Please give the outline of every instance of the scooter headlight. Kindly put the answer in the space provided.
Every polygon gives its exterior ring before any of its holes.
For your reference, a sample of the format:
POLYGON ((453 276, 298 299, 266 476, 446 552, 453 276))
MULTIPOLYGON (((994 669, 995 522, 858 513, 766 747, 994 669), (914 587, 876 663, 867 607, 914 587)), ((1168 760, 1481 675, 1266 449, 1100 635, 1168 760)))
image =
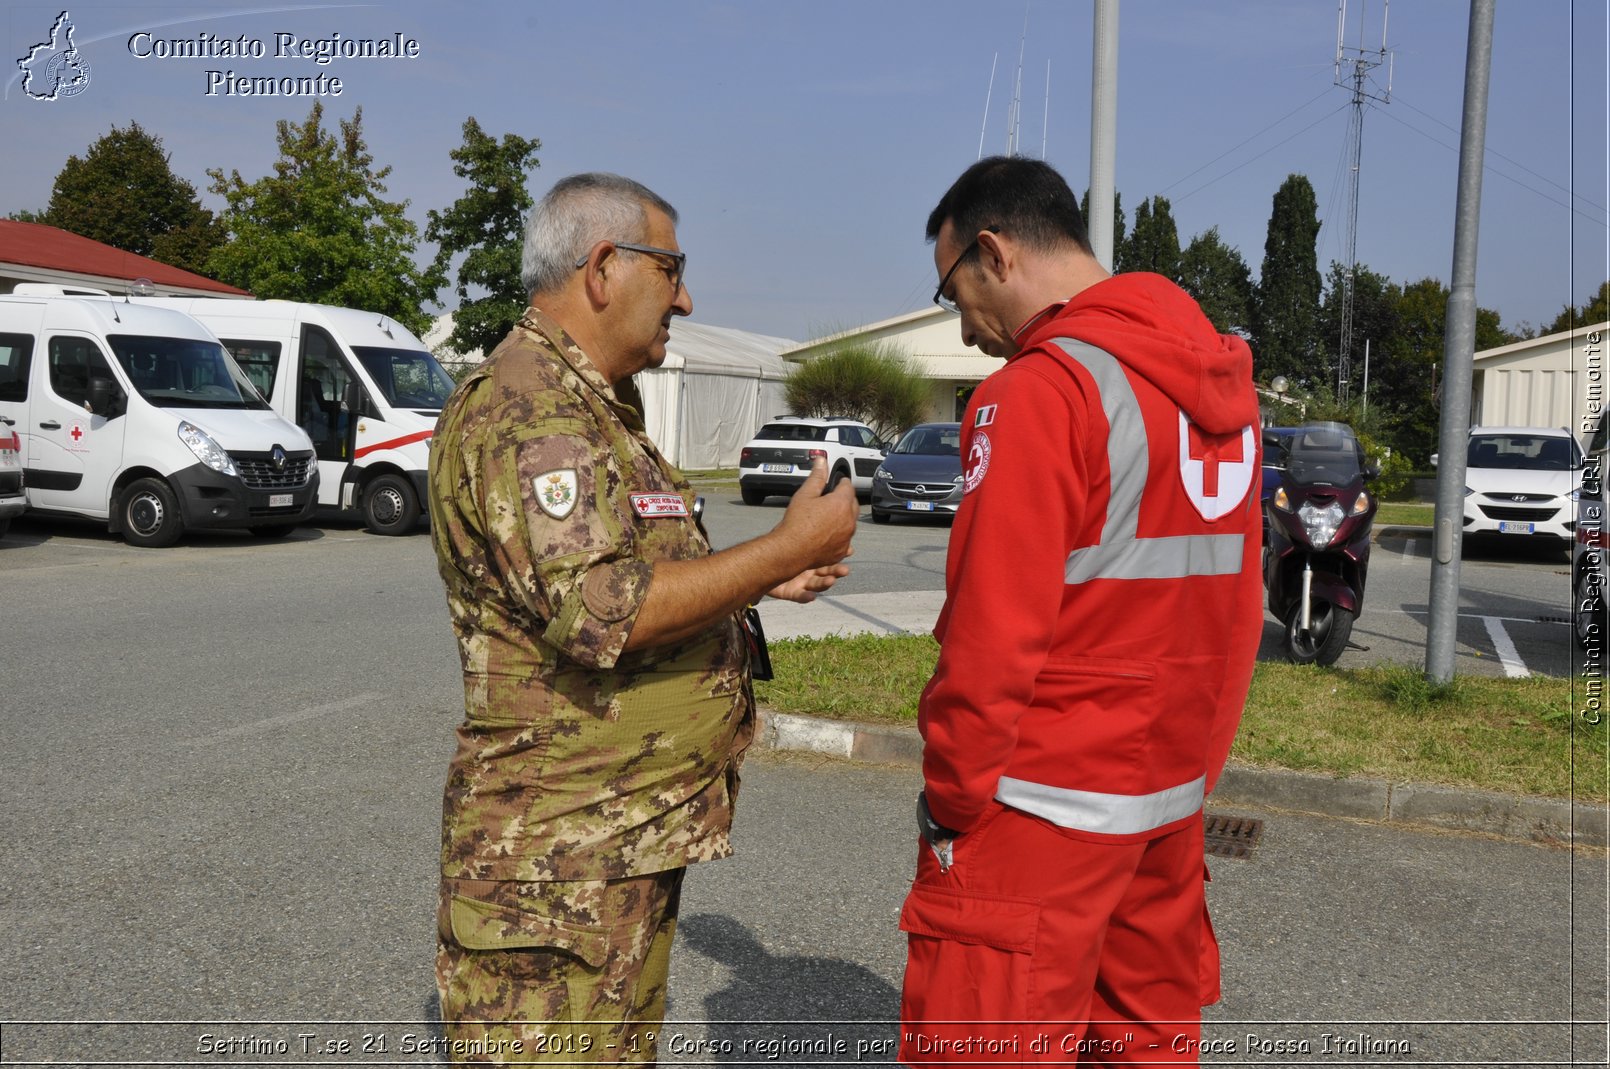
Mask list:
POLYGON ((177 433, 181 440, 196 456, 199 460, 210 468, 225 475, 234 476, 238 475, 238 471, 231 456, 213 438, 200 428, 187 421, 181 421, 178 426, 177 433))
POLYGON ((1299 508, 1297 514, 1304 526, 1310 543, 1316 549, 1324 549, 1331 543, 1344 519, 1343 511, 1339 503, 1333 501, 1322 507, 1316 507, 1311 503, 1306 503, 1299 508))

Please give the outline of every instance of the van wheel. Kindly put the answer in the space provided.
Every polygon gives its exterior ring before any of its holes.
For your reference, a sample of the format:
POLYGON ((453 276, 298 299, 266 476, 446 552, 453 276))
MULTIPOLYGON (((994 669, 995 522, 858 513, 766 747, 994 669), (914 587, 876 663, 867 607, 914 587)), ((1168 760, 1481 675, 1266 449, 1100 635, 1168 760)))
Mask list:
POLYGON ((364 494, 364 509, 366 525, 371 532, 383 535, 401 535, 410 532, 416 525, 419 515, 419 503, 410 482, 399 475, 388 473, 375 478, 367 487, 364 494))
POLYGON ((134 482, 124 491, 119 508, 120 521, 124 538, 129 544, 144 548, 159 548, 173 545, 183 533, 183 523, 176 496, 166 482, 158 478, 144 478, 134 482))

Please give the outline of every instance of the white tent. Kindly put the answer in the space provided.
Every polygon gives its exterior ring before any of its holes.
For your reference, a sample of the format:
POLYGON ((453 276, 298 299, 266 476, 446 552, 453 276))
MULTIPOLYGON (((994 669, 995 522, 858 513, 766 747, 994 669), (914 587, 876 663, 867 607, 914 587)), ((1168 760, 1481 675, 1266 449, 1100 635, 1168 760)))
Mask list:
POLYGON ((646 429, 668 459, 681 469, 694 470, 737 467, 740 450, 764 422, 786 412, 783 383, 791 367, 776 354, 797 344, 791 340, 674 319, 671 324, 667 358, 661 367, 640 372, 635 378, 644 402, 646 429))
MULTIPOLYGON (((667 458, 680 469, 695 470, 737 467, 740 450, 765 421, 786 412, 783 383, 792 367, 777 354, 798 344, 794 340, 693 323, 679 317, 672 320, 666 361, 660 368, 641 371, 635 378, 644 402, 646 430, 667 458)), ((482 353, 459 354, 447 348, 444 341, 452 328, 451 314, 439 316, 423 340, 445 366, 479 363, 482 353)))

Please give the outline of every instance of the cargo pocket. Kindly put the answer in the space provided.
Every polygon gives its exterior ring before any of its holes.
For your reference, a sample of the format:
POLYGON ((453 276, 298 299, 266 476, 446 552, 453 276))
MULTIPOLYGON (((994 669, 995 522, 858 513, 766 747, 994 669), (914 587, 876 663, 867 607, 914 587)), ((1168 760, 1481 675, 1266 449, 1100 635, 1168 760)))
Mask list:
POLYGON ((559 952, 579 960, 592 970, 601 970, 607 958, 611 941, 611 930, 605 927, 581 925, 536 913, 453 894, 449 906, 451 932, 455 943, 469 951, 507 952, 510 967, 517 968, 520 962, 532 956, 518 952, 541 951, 559 952))
POLYGON ((909 892, 901 912, 900 929, 908 934, 908 959, 902 999, 902 1062, 923 1063, 945 1049, 947 1040, 978 1034, 1008 1045, 1022 1034, 1018 1025, 1031 1017, 1031 966, 1040 912, 1039 900, 916 884, 909 892))

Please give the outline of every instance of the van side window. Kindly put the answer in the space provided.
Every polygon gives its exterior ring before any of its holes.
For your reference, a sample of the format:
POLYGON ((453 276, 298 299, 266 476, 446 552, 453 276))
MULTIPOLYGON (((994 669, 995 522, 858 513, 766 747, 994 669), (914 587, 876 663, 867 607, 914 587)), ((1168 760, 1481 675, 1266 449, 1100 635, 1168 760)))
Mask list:
POLYGON ((265 400, 271 400, 280 362, 281 346, 279 342, 221 339, 222 344, 265 400))
POLYGON ((0 333, 0 401, 22 402, 27 399, 31 358, 34 340, 32 336, 26 334, 0 333))
POLYGON ((348 427, 351 415, 342 407, 345 391, 352 378, 333 339, 321 328, 306 325, 302 331, 301 348, 302 379, 298 389, 297 421, 312 439, 317 457, 322 460, 348 460, 348 427))
POLYGON ((113 406, 110 415, 122 414, 123 406, 119 401, 123 394, 105 356, 94 342, 86 338, 67 336, 52 336, 48 344, 48 374, 51 390, 64 400, 81 407, 85 406, 89 398, 89 388, 92 378, 105 378, 113 384, 113 406))

